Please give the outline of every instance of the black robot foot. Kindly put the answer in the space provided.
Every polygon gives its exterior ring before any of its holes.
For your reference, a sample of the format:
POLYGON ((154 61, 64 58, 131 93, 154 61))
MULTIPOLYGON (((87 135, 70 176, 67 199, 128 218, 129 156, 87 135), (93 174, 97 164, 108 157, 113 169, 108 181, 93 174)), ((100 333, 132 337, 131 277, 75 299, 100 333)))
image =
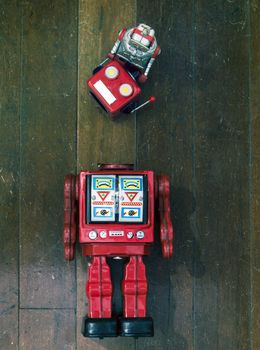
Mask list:
POLYGON ((86 337, 100 338, 109 337, 115 337, 118 335, 117 326, 117 322, 115 319, 111 318, 92 318, 84 317, 82 323, 82 327, 81 331, 83 336, 86 337))
POLYGON ((132 337, 152 337, 154 334, 153 321, 151 317, 139 317, 135 318, 121 318, 120 321, 120 330, 121 336, 132 337))

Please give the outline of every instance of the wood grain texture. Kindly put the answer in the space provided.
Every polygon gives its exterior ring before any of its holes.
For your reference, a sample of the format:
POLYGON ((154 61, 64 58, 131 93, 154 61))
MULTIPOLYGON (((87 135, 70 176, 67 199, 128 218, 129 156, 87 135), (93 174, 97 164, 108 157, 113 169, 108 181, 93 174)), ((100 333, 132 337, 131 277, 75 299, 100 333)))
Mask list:
MULTIPOLYGON (((228 349, 233 350, 250 348, 249 335, 250 265, 249 244, 250 240, 249 221, 249 177, 248 110, 248 22, 246 14, 246 1, 220 2, 197 1, 195 9, 195 85, 194 118, 195 140, 194 148, 195 166, 194 182, 195 184, 196 222, 199 232, 199 243, 206 272, 202 278, 195 280, 194 297, 194 348, 202 350, 228 349)), ((195 271, 199 268, 195 259, 195 271)))
MULTIPOLYGON (((112 2, 108 1, 80 0, 79 5, 79 65, 78 88, 78 170, 84 169, 96 169, 97 163, 110 162, 135 163, 135 116, 124 116, 113 123, 106 114, 98 108, 95 102, 88 94, 86 87, 86 79, 90 77, 94 68, 105 59, 117 38, 119 31, 124 27, 132 26, 135 22, 135 1, 129 0, 123 2, 116 0, 112 2)), ((87 309, 87 304, 85 290, 87 263, 87 259, 81 257, 81 252, 79 252, 77 262, 77 298, 78 302, 77 309, 78 324, 77 345, 78 349, 89 349, 93 350, 114 349, 134 349, 135 343, 133 339, 114 339, 94 340, 85 338, 80 334, 82 317, 86 315, 87 309)))
POLYGON ((20 18, 19 7, 15 1, 2 3, 0 14, 0 84, 0 184, 0 239, 1 243, 0 268, 0 348, 7 350, 17 348, 18 338, 18 264, 19 210, 19 123, 20 79, 20 18))
POLYGON ((76 305, 75 280, 75 264, 64 263, 62 242, 63 192, 63 180, 65 173, 75 171, 76 101, 77 25, 77 7, 75 1, 64 1, 37 3, 28 1, 22 5, 22 73, 21 130, 21 204, 20 290, 20 306, 24 309, 20 310, 20 349, 75 349, 75 309, 76 305), (33 308, 38 310, 29 310, 23 308, 33 308), (52 310, 55 308, 63 308, 60 310, 52 310))
POLYGON ((193 275, 192 262, 195 244, 195 234, 192 224, 191 217, 193 209, 192 180, 193 165, 192 154, 193 131, 192 126, 192 47, 193 43, 192 32, 192 2, 188 1, 176 2, 166 1, 160 2, 151 7, 149 1, 139 1, 137 8, 137 23, 146 23, 154 27, 157 39, 162 51, 150 74, 150 79, 144 89, 147 94, 153 94, 158 98, 154 106, 140 113, 137 118, 137 161, 138 168, 154 169, 157 174, 164 173, 169 175, 171 179, 171 202, 174 215, 174 227, 176 235, 175 244, 175 256, 167 262, 162 258, 160 241, 155 246, 151 255, 146 260, 148 272, 149 292, 148 314, 154 318, 155 334, 154 338, 138 339, 138 349, 146 348, 153 349, 177 349, 184 350, 192 348, 192 297, 193 275))
POLYGON ((135 162, 135 118, 132 116, 125 116, 114 122, 97 106, 95 102, 88 94, 86 87, 86 81, 92 74, 93 69, 106 58, 118 36, 118 32, 125 26, 131 26, 135 20, 134 16, 135 12, 134 1, 126 1, 123 3, 117 0, 112 2, 108 1, 91 1, 80 1, 79 16, 79 65, 78 88, 78 168, 82 169, 83 167, 96 168, 96 162, 135 162))
POLYGON ((216 1, 140 1, 99 0, 1 1, 0 20, 0 145, 0 236, 2 247, 0 258, 0 349, 140 350, 144 349, 191 350, 258 350, 260 346, 260 272, 259 218, 260 186, 259 180, 260 134, 260 62, 259 22, 260 6, 258 0, 216 1), (176 236, 174 259, 163 261, 158 240, 146 260, 149 287, 148 314, 154 318, 155 338, 119 339, 85 339, 80 332, 82 318, 87 312, 85 288, 88 259, 82 257, 78 246, 76 262, 64 262, 61 238, 63 222, 63 178, 65 174, 78 172, 82 169, 95 169, 98 162, 131 162, 141 169, 151 169, 171 175, 171 198, 176 236), (141 99, 153 94, 157 97, 156 103, 132 116, 123 116, 114 123, 99 109, 88 95, 85 82, 94 68, 104 59, 116 40, 118 32, 122 27, 129 27, 142 21, 154 27, 163 52, 152 68, 141 99))
MULTIPOLYGON (((40 2, 28 1, 22 4, 22 17, 23 21, 22 36, 22 95, 21 126, 21 239, 20 258, 20 283, 21 307, 40 308, 58 308, 75 307, 75 269, 74 264, 64 263, 62 242, 63 208, 63 178, 66 173, 74 171, 75 167, 76 103, 77 26, 77 10, 76 1, 61 1, 50 1, 40 2)), ((21 332, 26 325, 21 318, 21 332)))
POLYGON ((24 309, 20 311, 21 323, 27 326, 21 329, 19 348, 21 350, 62 350, 75 350, 75 327, 72 326, 75 324, 75 310, 34 310, 24 309))
POLYGON ((251 267, 252 289, 252 303, 251 307, 252 317, 252 349, 260 349, 260 214, 259 216, 260 208, 260 107, 259 103, 260 99, 260 38, 259 40, 260 24, 259 20, 260 12, 260 4, 256 1, 251 1, 250 5, 251 29, 250 56, 251 60, 250 73, 250 109, 252 121, 251 122, 251 129, 252 137, 251 141, 252 153, 251 157, 252 167, 252 173, 251 200, 252 218, 251 257, 251 267))

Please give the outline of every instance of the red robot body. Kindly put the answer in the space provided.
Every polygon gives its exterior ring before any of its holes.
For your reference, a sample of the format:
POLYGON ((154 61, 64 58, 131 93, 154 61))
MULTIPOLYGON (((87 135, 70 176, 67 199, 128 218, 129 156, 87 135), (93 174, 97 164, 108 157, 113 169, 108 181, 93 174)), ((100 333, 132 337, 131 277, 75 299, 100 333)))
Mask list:
POLYGON ((101 165, 98 171, 81 171, 79 176, 69 175, 65 177, 64 194, 64 230, 63 235, 65 259, 71 261, 74 257, 74 251, 78 230, 78 239, 82 247, 83 256, 92 256, 92 261, 89 267, 86 291, 89 302, 88 316, 83 319, 82 334, 87 337, 134 336, 153 336, 153 320, 146 315, 147 284, 145 266, 141 256, 149 254, 149 247, 154 241, 154 219, 156 210, 155 206, 158 202, 160 221, 160 234, 163 256, 168 259, 173 253, 173 229, 170 216, 169 195, 170 190, 168 177, 164 175, 156 176, 153 171, 134 171, 131 166, 115 165, 101 165), (124 275, 121 287, 124 303, 122 315, 114 315, 112 308, 113 289, 109 264, 107 258, 122 259, 128 258, 124 268, 124 275))
POLYGON ((155 101, 155 97, 151 96, 146 102, 138 106, 135 104, 136 99, 141 92, 141 89, 137 83, 144 83, 147 79, 151 67, 156 58, 160 53, 160 48, 157 44, 154 34, 154 30, 150 27, 144 24, 140 24, 135 28, 121 30, 117 40, 109 54, 107 59, 94 69, 92 77, 87 82, 91 94, 109 115, 113 118, 121 112, 128 113, 132 113, 149 103, 155 101))

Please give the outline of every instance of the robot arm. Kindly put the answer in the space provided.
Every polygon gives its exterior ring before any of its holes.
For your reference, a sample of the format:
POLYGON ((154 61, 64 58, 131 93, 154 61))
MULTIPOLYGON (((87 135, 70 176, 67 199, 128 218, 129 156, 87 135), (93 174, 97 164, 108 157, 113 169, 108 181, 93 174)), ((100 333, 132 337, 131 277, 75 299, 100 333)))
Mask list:
POLYGON ((143 83, 146 82, 146 81, 148 77, 149 72, 157 56, 160 54, 161 50, 159 45, 158 45, 152 56, 149 61, 143 74, 141 74, 139 78, 139 82, 143 83))
POLYGON ((113 47, 111 50, 111 51, 108 55, 109 58, 112 59, 113 59, 117 51, 124 36, 127 30, 128 29, 124 28, 120 31, 118 38, 113 47))
POLYGON ((162 246, 162 253, 165 258, 170 258, 173 253, 173 241, 174 233, 170 215, 170 202, 169 198, 170 190, 170 186, 169 177, 165 175, 160 175, 158 178, 158 187, 159 203, 160 225, 160 238, 162 246))
POLYGON ((77 207, 78 186, 77 181, 77 177, 73 175, 66 175, 64 182, 64 223, 63 234, 64 254, 65 260, 73 260, 75 254, 76 232, 77 207))

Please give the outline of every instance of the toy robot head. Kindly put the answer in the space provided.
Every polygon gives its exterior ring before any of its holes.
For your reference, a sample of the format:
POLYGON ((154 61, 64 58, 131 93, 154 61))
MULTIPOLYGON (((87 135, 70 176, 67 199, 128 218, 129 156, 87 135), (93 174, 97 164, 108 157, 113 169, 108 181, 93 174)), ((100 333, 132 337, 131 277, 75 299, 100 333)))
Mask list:
POLYGON ((134 28, 132 33, 130 36, 129 45, 134 47, 136 49, 146 52, 151 48, 155 40, 155 35, 154 37, 155 32, 150 26, 143 24, 139 24, 137 28, 134 28))
POLYGON ((155 36, 155 32, 150 26, 143 24, 139 24, 137 27, 131 28, 127 30, 116 52, 116 54, 119 58, 144 71, 146 70, 148 64, 154 53, 157 48, 157 44, 155 36))

